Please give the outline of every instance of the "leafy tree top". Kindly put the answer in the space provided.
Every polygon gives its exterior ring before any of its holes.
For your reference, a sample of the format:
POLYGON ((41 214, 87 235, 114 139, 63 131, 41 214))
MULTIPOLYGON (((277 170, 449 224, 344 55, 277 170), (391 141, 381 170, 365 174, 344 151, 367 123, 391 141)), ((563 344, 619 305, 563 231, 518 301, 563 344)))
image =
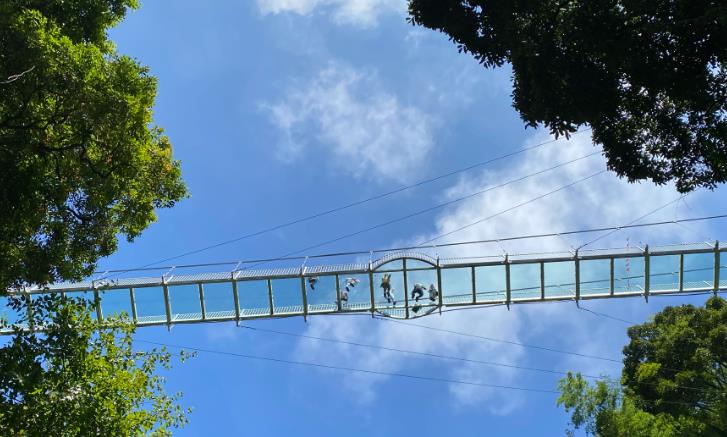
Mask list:
POLYGON ((574 133, 582 124, 592 128, 594 142, 602 144, 609 168, 633 181, 651 178, 658 185, 674 180, 679 191, 689 191, 699 186, 712 187, 727 180, 727 7, 724 2, 712 0, 582 0, 573 1, 476 0, 409 0, 410 22, 446 33, 460 50, 471 54, 486 67, 498 67, 508 63, 512 66, 513 105, 528 126, 544 125, 557 135, 574 133))
MULTIPOLYGON (((24 316, 20 322, 38 328, 43 328, 43 332, 24 330, 16 326, 15 333, 10 342, 0 349, 0 436, 102 436, 171 435, 171 430, 186 424, 189 410, 184 410, 176 403, 181 394, 167 394, 164 390, 164 379, 156 371, 171 368, 173 356, 162 348, 143 352, 132 349, 133 325, 127 320, 109 318, 102 327, 92 318, 94 302, 52 295, 44 295, 32 300, 32 305, 25 299, 11 298, 11 305, 24 316)), ((179 358, 184 360, 190 356, 183 352, 179 358)))
POLYGON ((136 1, 106 0, 77 0, 35 1, 5 0, 0 2, 0 78, 8 78, 0 83, 0 290, 26 283, 43 284, 56 281, 77 279, 90 274, 99 258, 110 254, 117 248, 117 235, 123 235, 130 241, 155 220, 154 208, 169 207, 187 195, 181 178, 179 163, 173 159, 170 141, 152 121, 152 109, 156 93, 156 80, 136 60, 117 54, 106 34, 107 29, 122 19, 127 9, 136 5, 136 1))
POLYGON ((629 328, 630 343, 624 348, 624 365, 620 388, 607 380, 598 381, 592 386, 579 375, 569 375, 561 381, 559 403, 572 413, 571 422, 575 428, 584 427, 588 433, 600 436, 695 436, 714 437, 727 435, 727 301, 719 297, 711 297, 703 308, 687 305, 666 308, 655 315, 652 321, 629 328))

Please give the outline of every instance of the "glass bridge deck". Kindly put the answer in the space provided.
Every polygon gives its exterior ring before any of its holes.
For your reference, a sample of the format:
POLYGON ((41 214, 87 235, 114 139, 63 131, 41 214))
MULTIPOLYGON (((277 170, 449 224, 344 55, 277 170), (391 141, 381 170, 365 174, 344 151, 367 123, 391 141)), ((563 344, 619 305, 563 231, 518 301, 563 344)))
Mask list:
MULTIPOLYGON (((361 264, 329 265, 257 270, 247 270, 140 278, 111 278, 78 283, 67 283, 9 291, 9 295, 21 295, 31 299, 40 294, 53 292, 75 297, 85 297, 95 302, 97 320, 124 314, 138 326, 165 325, 219 321, 239 321, 247 319, 361 312, 405 319, 424 316, 448 307, 501 304, 510 305, 527 302, 594 299, 641 296, 648 300, 650 295, 727 291, 727 256, 717 243, 698 243, 652 249, 589 250, 578 253, 543 257, 519 255, 497 257, 436 259, 421 253, 405 252, 391 253, 377 260, 361 264), (391 294, 386 295, 382 282, 387 276, 391 294), (412 292, 419 285, 422 293, 412 292)), ((22 319, 3 303, 8 297, 0 297, 0 315, 10 326, 22 319)), ((6 326, 0 334, 12 333, 12 328, 6 326)))

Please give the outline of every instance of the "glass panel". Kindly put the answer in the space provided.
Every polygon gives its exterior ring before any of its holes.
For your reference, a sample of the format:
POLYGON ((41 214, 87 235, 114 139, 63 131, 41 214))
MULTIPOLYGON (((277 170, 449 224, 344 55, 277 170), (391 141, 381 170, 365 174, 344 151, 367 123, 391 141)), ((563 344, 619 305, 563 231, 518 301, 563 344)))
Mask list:
POLYGON ((712 289, 714 278, 714 253, 706 253, 704 254, 688 254, 684 256, 684 290, 705 289, 712 289))
MULTIPOLYGON (((239 301, 241 309, 242 316, 258 316, 265 315, 270 313, 267 281, 239 281, 237 284, 239 301)), ((234 308, 234 304, 229 306, 234 308)))
POLYGON ((406 260, 407 264, 407 270, 426 269, 430 269, 434 267, 432 264, 425 262, 420 260, 407 258, 406 260))
POLYGON ((511 297, 513 300, 518 299, 525 299, 540 298, 541 293, 540 284, 540 263, 536 264, 513 264, 510 266, 511 278, 511 297))
MULTIPOLYGON (((339 282, 342 298, 342 308, 345 309, 370 309, 370 283, 368 274, 348 275, 339 275, 339 282), (347 294, 348 298, 347 304, 343 299, 347 294)), ((379 285, 375 281, 374 285, 379 285)))
POLYGON ((130 321, 132 317, 132 311, 129 290, 127 289, 118 289, 116 290, 110 290, 100 291, 101 304, 102 308, 102 314, 104 318, 115 317, 121 317, 123 316, 130 321))
POLYGON ((401 270, 403 270, 403 260, 399 259, 384 264, 375 269, 375 271, 401 270))
MULTIPOLYGON (((232 318, 236 316, 234 305, 233 287, 231 282, 224 282, 220 283, 212 283, 204 284, 204 293, 206 317, 211 319, 218 318, 232 318)), ((240 286, 243 282, 238 282, 238 298, 240 294, 240 286)))
POLYGON ((442 269, 442 280, 443 304, 449 304, 472 303, 472 280, 471 273, 472 269, 468 267, 462 268, 450 268, 442 269))
POLYGON ((614 261, 614 294, 637 292, 643 292, 644 280, 644 257, 628 257, 626 258, 616 258, 614 261))
MULTIPOLYGON (((8 325, 12 325, 17 323, 21 320, 21 315, 16 311, 9 306, 9 302, 11 298, 6 296, 0 296, 0 320, 8 325)), ((0 323, 0 327, 2 327, 2 323, 0 323)))
POLYGON ((545 263, 544 267, 545 281, 545 297, 575 297, 575 261, 563 261, 561 262, 555 262, 545 263))
POLYGON ((163 291, 163 287, 143 287, 139 288, 135 288, 135 299, 137 310, 137 318, 139 323, 166 321, 166 314, 163 291))
MULTIPOLYGON (((399 307, 404 308, 405 301, 404 294, 408 292, 404 288, 404 278, 403 271, 398 272, 384 273, 374 273, 375 297, 375 305, 377 309, 399 307), (388 277, 388 281, 384 280, 388 277), (386 286, 388 282, 388 288, 386 286)), ((410 288, 414 284, 410 282, 410 288)), ((369 307, 370 305, 370 296, 369 298, 369 307)))
POLYGON ((201 306, 199 296, 199 289, 197 284, 188 285, 170 286, 168 288, 170 299, 172 317, 172 321, 177 320, 194 320, 202 318, 201 306))
POLYGON ((680 259, 679 255, 665 255, 661 256, 650 256, 650 291, 675 291, 679 289, 679 269, 680 259))
POLYGON ((606 259, 601 259, 597 260, 580 260, 580 292, 582 296, 587 295, 606 294, 610 294, 610 260, 606 259))
POLYGON ((335 275, 323 275, 321 276, 306 277, 307 297, 309 312, 315 312, 332 311, 337 310, 336 279, 335 275))
POLYGON ((410 311, 415 315, 421 315, 426 312, 426 308, 430 308, 438 305, 439 301, 436 269, 431 268, 424 270, 409 271, 409 262, 407 259, 407 278, 409 290, 409 303, 410 311))
POLYGON ((274 312, 277 314, 303 314, 302 299, 301 282, 299 278, 291 278, 289 279, 278 279, 272 281, 274 312))
POLYGON ((506 274, 504 265, 497 265, 493 266, 481 266, 475 268, 476 290, 476 298, 477 302, 504 301, 506 297, 506 274))

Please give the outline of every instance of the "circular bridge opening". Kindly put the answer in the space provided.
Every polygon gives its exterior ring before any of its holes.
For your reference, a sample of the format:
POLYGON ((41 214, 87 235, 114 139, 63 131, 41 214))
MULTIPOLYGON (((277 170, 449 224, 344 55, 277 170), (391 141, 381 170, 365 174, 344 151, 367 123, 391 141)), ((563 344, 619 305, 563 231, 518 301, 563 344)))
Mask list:
POLYGON ((401 319, 415 318, 430 314, 439 308, 441 303, 439 283, 436 260, 421 254, 401 254, 382 258, 373 263, 373 282, 375 294, 374 305, 375 311, 386 317, 401 319))

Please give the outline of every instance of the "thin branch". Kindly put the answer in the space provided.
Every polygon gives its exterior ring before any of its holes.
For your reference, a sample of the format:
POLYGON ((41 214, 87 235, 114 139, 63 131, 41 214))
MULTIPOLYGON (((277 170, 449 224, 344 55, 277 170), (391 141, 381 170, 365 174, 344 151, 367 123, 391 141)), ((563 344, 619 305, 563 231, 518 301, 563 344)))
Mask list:
POLYGON ((20 73, 16 74, 14 74, 8 77, 7 80, 0 82, 0 84, 8 84, 13 82, 21 78, 22 77, 26 74, 34 70, 36 66, 31 66, 30 68, 20 73))

